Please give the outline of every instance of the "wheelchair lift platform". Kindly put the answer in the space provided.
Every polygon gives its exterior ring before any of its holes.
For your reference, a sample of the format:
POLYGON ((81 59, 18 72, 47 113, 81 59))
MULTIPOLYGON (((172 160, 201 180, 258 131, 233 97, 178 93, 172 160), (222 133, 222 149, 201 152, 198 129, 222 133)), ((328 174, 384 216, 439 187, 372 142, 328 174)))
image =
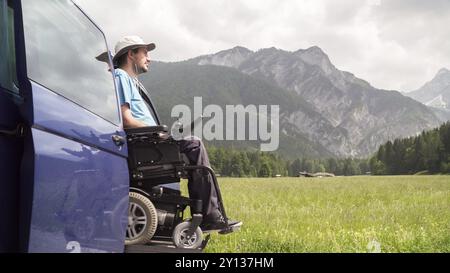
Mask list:
POLYGON ((160 241, 152 240, 152 241, 144 245, 129 245, 125 246, 125 253, 202 253, 203 250, 199 248, 198 249, 176 248, 173 244, 173 243, 165 241, 160 241))

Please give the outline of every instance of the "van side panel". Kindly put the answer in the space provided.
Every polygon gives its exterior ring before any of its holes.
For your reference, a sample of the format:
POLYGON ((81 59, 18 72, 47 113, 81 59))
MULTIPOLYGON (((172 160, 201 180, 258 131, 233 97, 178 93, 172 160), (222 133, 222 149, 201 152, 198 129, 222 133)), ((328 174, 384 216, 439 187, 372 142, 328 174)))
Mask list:
POLYGON ((123 248, 127 220, 125 216, 128 208, 128 185, 123 183, 128 175, 128 170, 121 159, 107 152, 37 129, 33 128, 32 132, 35 154, 34 189, 30 231, 29 252, 66 252, 70 251, 93 252, 121 252, 123 248))
MULTIPOLYGON (((22 148, 23 144, 21 138, 11 137, 0 134, 0 212, 0 253, 5 252, 14 252, 18 251, 18 222, 19 212, 18 208, 19 204, 18 196, 19 188, 20 161, 22 153, 22 148)), ((0 130, 10 130, 15 128, 20 121, 20 117, 17 106, 13 102, 10 96, 3 91, 0 87, 0 130)))
POLYGON ((40 106, 33 109, 34 123, 31 130, 31 145, 27 145, 25 161, 34 162, 32 177, 25 178, 24 185, 32 190, 32 202, 30 212, 30 228, 27 252, 122 252, 123 249, 127 219, 129 180, 125 147, 121 149, 112 144, 111 136, 119 133, 117 127, 66 99, 31 81, 34 104, 40 106))

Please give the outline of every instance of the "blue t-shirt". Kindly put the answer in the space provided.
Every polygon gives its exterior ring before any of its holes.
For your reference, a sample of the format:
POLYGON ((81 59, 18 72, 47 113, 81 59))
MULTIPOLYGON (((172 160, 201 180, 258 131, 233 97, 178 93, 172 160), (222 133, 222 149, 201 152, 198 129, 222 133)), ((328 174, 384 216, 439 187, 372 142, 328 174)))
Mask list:
POLYGON ((157 125, 147 106, 133 80, 128 74, 127 72, 119 68, 115 70, 115 75, 119 96, 120 105, 128 104, 130 108, 133 118, 134 118, 143 122, 149 126, 155 126, 157 125))

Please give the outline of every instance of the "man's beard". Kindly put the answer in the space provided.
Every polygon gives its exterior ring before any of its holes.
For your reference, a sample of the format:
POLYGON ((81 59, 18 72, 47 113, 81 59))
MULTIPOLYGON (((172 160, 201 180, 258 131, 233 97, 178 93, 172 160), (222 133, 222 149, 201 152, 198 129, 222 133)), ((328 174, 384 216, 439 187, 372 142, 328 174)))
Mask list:
POLYGON ((148 72, 149 69, 148 66, 145 65, 139 66, 136 65, 136 70, 138 71, 136 71, 138 75, 144 73, 148 72))

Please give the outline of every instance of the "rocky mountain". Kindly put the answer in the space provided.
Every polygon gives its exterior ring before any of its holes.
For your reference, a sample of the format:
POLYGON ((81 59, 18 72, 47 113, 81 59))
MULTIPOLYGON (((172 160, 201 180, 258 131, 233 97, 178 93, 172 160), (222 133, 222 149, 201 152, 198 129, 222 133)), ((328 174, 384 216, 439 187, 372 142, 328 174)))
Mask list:
POLYGON ((411 92, 404 93, 404 95, 408 96, 432 108, 432 110, 440 119, 443 122, 450 120, 450 71, 445 68, 441 68, 432 80, 426 83, 419 89, 411 92))
POLYGON ((404 94, 409 96, 418 101, 423 103, 423 104, 437 108, 441 108, 450 109, 450 72, 447 68, 442 68, 431 81, 425 83, 422 87, 417 90, 410 92, 404 94))
POLYGON ((243 47, 238 46, 230 50, 220 52, 216 54, 205 56, 195 64, 202 65, 210 64, 211 65, 224 66, 229 67, 238 68, 240 64, 253 54, 253 52, 243 47))
POLYGON ((190 64, 203 65, 219 65, 234 68, 252 77, 276 84, 280 88, 293 92, 308 102, 314 111, 318 113, 325 119, 323 123, 326 130, 318 131, 308 123, 303 122, 301 113, 293 112, 287 117, 287 121, 296 132, 309 132, 308 137, 316 140, 334 154, 341 157, 346 156, 362 157, 368 155, 376 150, 379 145, 390 139, 414 135, 425 129, 429 129, 439 125, 440 121, 432 111, 422 104, 395 91, 380 90, 373 87, 367 82, 348 72, 341 71, 334 66, 327 55, 317 45, 309 48, 291 52, 273 48, 262 49, 256 52, 241 47, 237 47, 214 54, 195 58, 186 62, 190 64))
MULTIPOLYGON (((173 106, 183 104, 193 109, 194 97, 202 97, 203 107, 214 104, 220 106, 224 112, 227 105, 280 105, 280 136, 278 152, 286 158, 310 157, 308 158, 332 157, 336 155, 317 140, 318 135, 328 135, 336 129, 307 102, 295 93, 281 88, 264 80, 258 79, 242 73, 233 68, 211 65, 196 65, 185 62, 175 63, 152 62, 150 72, 142 75, 141 80, 149 91, 164 124, 170 125, 176 120, 170 116, 173 106), (304 125, 301 131, 292 124, 291 120, 304 125)), ((259 141, 214 141, 214 145, 238 148, 258 149, 259 141)), ((333 135, 345 138, 341 133, 335 131, 333 135)))

